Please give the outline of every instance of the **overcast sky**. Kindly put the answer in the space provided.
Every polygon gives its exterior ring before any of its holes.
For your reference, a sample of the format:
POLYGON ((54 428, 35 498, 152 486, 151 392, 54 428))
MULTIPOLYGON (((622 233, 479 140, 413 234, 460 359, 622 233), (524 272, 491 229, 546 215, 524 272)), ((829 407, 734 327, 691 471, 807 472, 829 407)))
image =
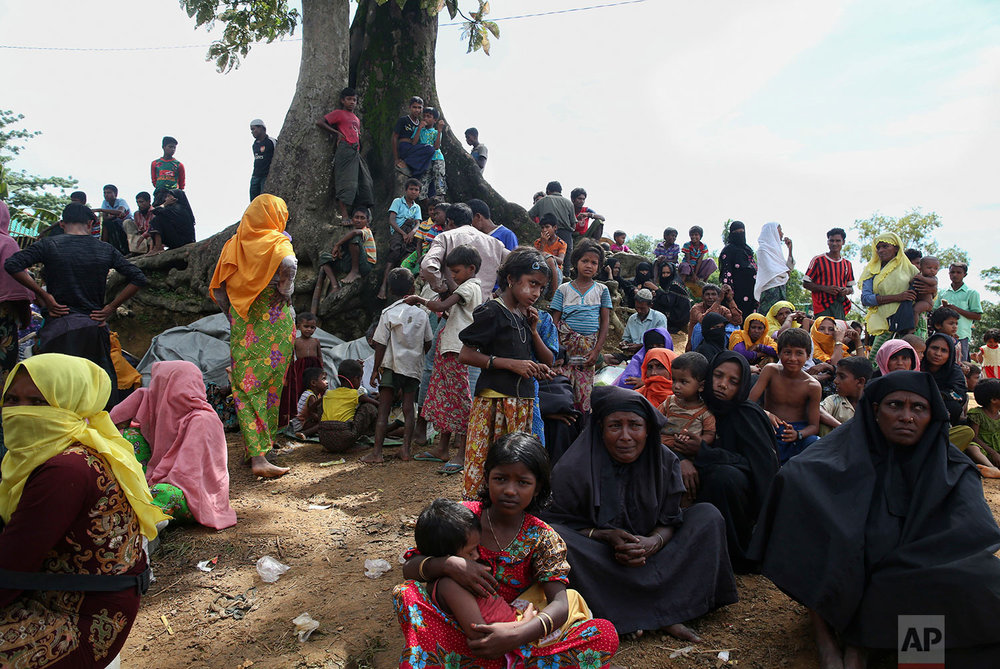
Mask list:
MULTIPOLYGON (((1000 247, 994 241, 1000 215, 997 160, 1000 150, 1000 14, 991 0, 846 0, 741 2, 649 0, 612 7, 500 22, 502 34, 489 57, 466 53, 457 27, 442 27, 438 41, 438 90, 446 119, 459 130, 474 124, 491 151, 485 175, 505 198, 524 204, 551 179, 589 190, 589 205, 607 216, 609 227, 661 237, 663 227, 704 226, 709 247, 717 251, 722 220, 745 220, 751 244, 764 221, 778 221, 795 242, 800 268, 825 248, 824 231, 879 212, 898 217, 914 206, 939 213, 946 225, 936 236, 943 245, 958 244, 970 251, 974 287, 981 268, 1000 264, 1000 247)), ((121 52, 0 50, 4 78, 2 106, 25 114, 25 127, 42 131, 14 165, 36 173, 74 176, 96 207, 103 183, 115 182, 131 205, 135 192, 150 189, 149 166, 165 133, 177 137, 201 239, 237 220, 246 206, 251 161, 248 120, 260 116, 277 135, 296 84, 300 42, 256 46, 240 70, 221 76, 203 57, 213 34, 196 30, 175 0, 40 0, 0 3, 0 45, 103 48, 194 45, 198 48, 121 52)), ((610 0, 493 0, 493 18, 601 4, 610 0)))

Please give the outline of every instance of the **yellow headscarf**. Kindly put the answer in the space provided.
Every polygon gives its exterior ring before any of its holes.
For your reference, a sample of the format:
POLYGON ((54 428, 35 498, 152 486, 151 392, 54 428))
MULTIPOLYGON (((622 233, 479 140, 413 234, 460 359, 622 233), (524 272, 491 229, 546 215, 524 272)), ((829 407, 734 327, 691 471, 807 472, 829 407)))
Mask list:
POLYGON ((821 316, 814 321, 811 330, 810 334, 813 341, 813 358, 822 362, 826 362, 830 360, 834 351, 835 343, 835 339, 834 335, 828 335, 819 331, 818 327, 823 321, 828 319, 834 322, 836 328, 836 319, 830 316, 821 316))
POLYGON ((226 292, 233 309, 243 318, 247 318, 250 307, 270 282, 285 257, 294 255, 292 244, 283 233, 288 217, 287 205, 282 199, 270 194, 262 194, 253 200, 245 212, 234 236, 226 242, 221 252, 210 286, 210 294, 214 300, 214 289, 219 288, 225 283, 226 292))
POLYGON ((6 524, 19 503, 27 479, 35 469, 77 442, 103 457, 138 517, 142 532, 149 540, 156 536, 156 522, 170 518, 154 505, 144 474, 135 456, 132 445, 121 436, 104 408, 111 391, 110 377, 100 367, 86 359, 60 354, 42 354, 30 358, 16 365, 8 377, 4 389, 5 393, 21 368, 27 372, 49 405, 4 407, 2 411, 5 445, 8 451, 2 462, 2 481, 0 485, 0 516, 6 524))
MULTIPOLYGON (((777 320, 776 315, 782 308, 787 308, 794 311, 795 307, 790 301, 778 301, 767 311, 766 320, 768 328, 768 334, 773 335, 784 324, 777 320)), ((793 322, 792 327, 801 327, 801 323, 793 322)))
POLYGON ((756 345, 762 345, 769 346, 776 349, 777 346, 775 340, 768 334, 768 323, 767 319, 764 315, 757 313, 752 313, 745 318, 742 329, 736 331, 731 334, 728 347, 731 351, 737 344, 742 342, 747 350, 756 345), (749 328, 750 323, 755 321, 760 322, 764 324, 765 328, 764 332, 760 339, 755 341, 750 337, 749 328))
MULTIPOLYGON (((885 232, 877 236, 872 243, 872 257, 861 273, 860 283, 862 284, 869 279, 873 279, 872 287, 876 295, 893 295, 906 291, 912 279, 918 271, 905 255, 901 239, 895 233, 885 232), (878 256, 876 247, 881 241, 898 247, 897 254, 883 266, 878 256)), ((887 332, 889 327, 888 318, 897 312, 899 305, 898 301, 867 308, 866 324, 869 335, 878 335, 887 332)))

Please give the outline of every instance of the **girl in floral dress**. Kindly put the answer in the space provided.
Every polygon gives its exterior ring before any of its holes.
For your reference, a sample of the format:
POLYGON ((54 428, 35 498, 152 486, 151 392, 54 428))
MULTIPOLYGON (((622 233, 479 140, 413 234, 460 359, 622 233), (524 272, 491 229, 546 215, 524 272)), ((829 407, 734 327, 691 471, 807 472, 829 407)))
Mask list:
POLYGON ((595 669, 607 667, 618 647, 618 635, 610 621, 593 618, 580 594, 567 589, 569 568, 565 543, 552 528, 532 514, 547 504, 551 494, 548 458, 537 437, 523 432, 506 434, 490 448, 485 465, 486 481, 478 502, 465 503, 479 518, 482 529, 478 563, 459 556, 429 557, 410 550, 403 574, 411 579, 394 589, 394 603, 406 643, 400 659, 400 669, 459 669, 463 668, 506 669, 510 658, 514 667, 557 669, 572 667, 595 669), (468 638, 457 621, 438 606, 431 594, 435 580, 448 577, 480 598, 495 593, 511 604, 520 599, 533 605, 538 614, 513 622, 470 625, 475 638, 468 638))

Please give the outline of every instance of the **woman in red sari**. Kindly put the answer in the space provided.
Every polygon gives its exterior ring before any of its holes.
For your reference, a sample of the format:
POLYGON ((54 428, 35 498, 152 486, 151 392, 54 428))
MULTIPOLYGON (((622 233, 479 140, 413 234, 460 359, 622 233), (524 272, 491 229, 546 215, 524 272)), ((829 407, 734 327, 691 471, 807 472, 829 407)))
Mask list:
POLYGON ((400 669, 421 669, 471 667, 487 669, 507 669, 506 652, 517 658, 516 667, 547 669, 577 668, 598 669, 608 666, 618 646, 617 632, 608 620, 594 619, 580 596, 567 590, 569 568, 564 541, 550 527, 532 514, 547 502, 550 494, 548 458, 537 437, 521 432, 507 434, 490 447, 485 466, 486 486, 479 502, 464 503, 479 517, 482 527, 479 563, 459 557, 428 557, 411 550, 403 574, 411 579, 394 589, 394 603, 406 643, 400 659, 400 669), (478 638, 467 638, 454 618, 444 613, 431 596, 434 581, 447 575, 480 598, 496 592, 509 603, 519 598, 530 600, 539 614, 514 622, 473 625, 478 638))

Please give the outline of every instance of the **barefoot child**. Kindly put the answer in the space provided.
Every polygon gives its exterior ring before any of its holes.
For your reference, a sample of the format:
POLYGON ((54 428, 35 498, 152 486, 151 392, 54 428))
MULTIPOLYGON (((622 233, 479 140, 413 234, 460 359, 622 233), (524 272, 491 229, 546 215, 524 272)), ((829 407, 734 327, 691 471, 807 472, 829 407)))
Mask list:
POLYGON ((678 231, 671 227, 667 227, 663 233, 663 241, 659 242, 654 249, 654 258, 658 260, 661 258, 666 262, 677 265, 680 256, 681 248, 676 242, 678 231))
POLYGON ((471 408, 468 368, 457 360, 463 346, 458 334, 473 322, 473 313, 482 301, 482 287, 476 276, 481 266, 480 254, 471 246, 459 245, 446 255, 445 263, 457 287, 447 298, 432 300, 414 295, 405 298, 406 304, 423 306, 436 313, 448 313, 445 324, 438 334, 436 353, 426 397, 421 413, 440 433, 439 449, 418 454, 415 459, 447 463, 438 471, 447 474, 462 472, 469 412, 471 408), (452 440, 457 450, 456 461, 450 463, 450 447, 452 440))
POLYGON ((686 490, 682 505, 691 506, 697 496, 698 475, 693 463, 702 445, 711 446, 715 440, 716 430, 716 420, 701 398, 709 365, 708 360, 698 352, 687 352, 675 358, 672 365, 673 383, 673 393, 657 408, 667 419, 667 424, 661 431, 661 442, 677 454, 680 459, 681 474, 686 490))
POLYGON ((778 338, 778 351, 780 366, 768 366, 763 369, 749 396, 750 402, 758 402, 763 395, 765 409, 776 432, 779 461, 782 465, 818 439, 819 409, 822 390, 819 382, 803 370, 811 349, 810 335, 802 328, 786 330, 778 338))
POLYGON ((468 423, 463 498, 467 500, 476 499, 484 482, 484 462, 488 445, 510 432, 531 430, 535 390, 532 378, 545 379, 552 377, 550 369, 554 356, 538 332, 538 313, 533 306, 548 283, 550 271, 542 254, 533 248, 519 247, 509 254, 497 272, 497 280, 502 292, 501 296, 484 302, 474 311, 472 323, 460 332, 462 347, 459 357, 460 364, 473 365, 483 370, 477 383, 468 423), (532 360, 532 351, 538 361, 532 360))
POLYGON ((285 425, 298 415, 298 401, 302 393, 308 386, 304 381, 304 373, 307 368, 323 368, 320 342, 313 336, 318 327, 317 317, 312 312, 302 312, 296 315, 296 325, 299 335, 294 341, 293 362, 288 366, 285 374, 279 408, 279 425, 285 425))
POLYGON ((351 220, 352 227, 336 242, 329 253, 319 253, 322 272, 318 277, 311 305, 312 311, 316 312, 324 296, 323 291, 324 278, 329 278, 331 293, 336 293, 341 287, 340 283, 349 284, 370 273, 377 262, 377 251, 374 237, 369 227, 370 219, 370 211, 365 207, 354 209, 351 220), (336 276, 337 272, 346 274, 339 284, 336 276))
POLYGON ((607 667, 619 645, 614 627, 608 620, 594 619, 580 594, 568 588, 567 548, 557 533, 534 515, 551 494, 548 456, 536 437, 520 432, 503 436, 490 447, 486 462, 486 481, 477 501, 458 505, 437 499, 418 519, 416 531, 417 549, 409 552, 402 572, 409 581, 397 587, 393 595, 406 646, 402 654, 401 669, 436 666, 462 666, 496 669, 511 667, 607 667), (503 565, 494 573, 486 564, 503 565))
POLYGON ((683 260, 680 265, 679 269, 682 280, 686 283, 699 283, 705 281, 718 268, 715 262, 708 254, 708 247, 701 241, 704 234, 703 229, 699 226, 692 226, 689 231, 689 241, 682 246, 681 251, 683 255, 683 260))
POLYGON ((604 262, 604 251, 595 241, 584 239, 574 247, 571 258, 577 276, 574 280, 560 285, 551 302, 549 310, 559 334, 560 346, 569 356, 568 374, 574 393, 574 404, 577 410, 585 414, 590 412, 590 395, 593 387, 595 366, 608 334, 612 305, 609 290, 606 285, 593 281, 604 262))
POLYGON ((321 446, 328 452, 342 453, 358 449, 358 439, 367 436, 372 436, 378 413, 378 401, 367 394, 362 387, 363 366, 359 360, 345 360, 339 364, 338 375, 339 387, 327 391, 323 397, 323 409, 318 431, 321 446))
POLYGON ((834 381, 836 393, 823 399, 820 405, 820 421, 819 436, 822 437, 854 417, 856 407, 867 382, 871 378, 873 371, 871 364, 866 358, 855 356, 840 359, 837 363, 834 381))
POLYGON ((410 446, 413 434, 415 414, 414 410, 424 356, 429 349, 433 335, 427 315, 421 308, 407 304, 404 298, 414 293, 414 277, 407 269, 395 268, 388 273, 387 282, 390 293, 401 298, 383 310, 374 334, 375 350, 374 369, 371 376, 371 384, 379 386, 379 410, 373 451, 360 459, 367 464, 384 462, 382 452, 387 429, 389 413, 396 400, 400 399, 405 423, 400 459, 405 461, 410 459, 410 446))
POLYGON ((932 311, 938 287, 937 275, 940 267, 938 259, 933 256, 923 256, 918 262, 919 273, 913 279, 910 286, 917 296, 913 309, 918 319, 922 313, 932 311))
POLYGON ((292 418, 290 425, 292 431, 300 440, 316 435, 323 410, 323 397, 327 390, 328 384, 326 371, 319 367, 310 367, 303 372, 302 381, 306 388, 298 399, 297 407, 298 411, 296 417, 292 418))

